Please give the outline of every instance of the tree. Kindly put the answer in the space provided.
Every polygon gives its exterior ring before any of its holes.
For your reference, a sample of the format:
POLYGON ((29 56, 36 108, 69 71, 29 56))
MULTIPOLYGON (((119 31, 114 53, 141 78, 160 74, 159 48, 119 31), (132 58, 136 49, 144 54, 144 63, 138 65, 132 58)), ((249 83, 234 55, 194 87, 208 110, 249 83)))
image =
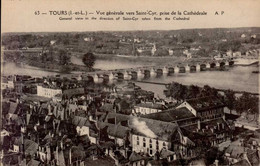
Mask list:
POLYGON ((164 92, 167 97, 172 97, 178 101, 181 101, 186 99, 187 98, 188 88, 185 86, 181 84, 174 82, 173 83, 169 85, 166 88, 168 89, 165 91, 164 92))
POLYGON ((92 69, 95 63, 96 58, 93 53, 89 52, 88 53, 83 55, 82 61, 87 67, 91 69, 91 67, 92 69))
POLYGON ((217 96, 218 95, 218 91, 214 88, 211 87, 207 85, 204 85, 204 86, 202 90, 200 95, 202 96, 200 97, 207 96, 217 96))
POLYGON ((198 86, 192 85, 190 87, 189 85, 188 91, 187 98, 197 98, 200 93, 200 88, 198 86))
POLYGON ((64 50, 59 50, 58 55, 59 64, 62 65, 67 65, 70 61, 70 55, 64 50))
POLYGON ((228 90, 224 92, 225 96, 224 99, 227 106, 230 110, 230 114, 231 112, 235 107, 235 103, 236 99, 234 91, 230 90, 228 90))
POLYGON ((240 114, 244 112, 247 112, 250 108, 249 104, 250 105, 249 101, 250 103, 250 95, 247 93, 243 93, 242 96, 239 97, 237 101, 236 99, 235 108, 235 110, 240 114))

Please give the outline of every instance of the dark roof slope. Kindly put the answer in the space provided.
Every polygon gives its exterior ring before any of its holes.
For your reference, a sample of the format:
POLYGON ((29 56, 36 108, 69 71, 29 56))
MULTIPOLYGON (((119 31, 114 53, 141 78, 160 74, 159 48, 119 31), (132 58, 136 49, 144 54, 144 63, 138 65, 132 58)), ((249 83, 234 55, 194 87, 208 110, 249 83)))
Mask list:
POLYGON ((205 111, 205 110, 218 108, 225 107, 225 104, 216 96, 209 96, 205 97, 196 98, 190 99, 185 101, 188 102, 195 110, 200 111, 205 111))
POLYGON ((123 121, 128 121, 128 124, 127 124, 129 128, 133 129, 132 133, 139 135, 147 136, 148 137, 155 137, 161 140, 168 141, 172 138, 173 134, 179 129, 179 126, 175 123, 165 122, 151 119, 143 118, 132 116, 115 113, 108 113, 106 119, 110 119, 114 118, 116 120, 116 124, 118 124, 123 121), (149 135, 147 135, 147 131, 154 134, 149 135))
POLYGON ((177 121, 179 120, 191 118, 195 118, 195 117, 186 107, 182 107, 184 108, 172 109, 165 111, 162 112, 149 114, 143 115, 140 117, 151 119, 167 122, 177 121))
POLYGON ((118 124, 119 125, 116 125, 108 123, 102 122, 98 122, 99 127, 102 129, 106 127, 108 127, 107 130, 107 132, 108 134, 117 138, 124 138, 128 135, 127 134, 130 130, 129 128, 118 124))

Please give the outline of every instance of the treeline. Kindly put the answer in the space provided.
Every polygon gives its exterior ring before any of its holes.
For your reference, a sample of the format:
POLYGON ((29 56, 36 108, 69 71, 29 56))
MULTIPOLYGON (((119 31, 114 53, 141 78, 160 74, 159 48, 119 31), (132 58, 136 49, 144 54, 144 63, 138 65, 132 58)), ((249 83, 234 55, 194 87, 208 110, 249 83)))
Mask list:
POLYGON ((164 95, 165 93, 166 97, 171 97, 181 102, 187 99, 202 97, 209 96, 215 96, 219 95, 218 92, 218 90, 207 85, 206 85, 203 87, 202 88, 195 85, 193 85, 187 86, 176 82, 172 82, 171 84, 166 85, 166 90, 164 90, 164 95))
MULTIPOLYGON (((156 52, 156 56, 169 56, 168 49, 169 48, 174 50, 176 46, 189 49, 191 47, 201 47, 201 51, 196 54, 202 56, 208 56, 214 50, 218 50, 224 52, 228 50, 237 51, 243 49, 243 43, 255 45, 260 44, 260 39, 259 34, 255 38, 250 36, 252 35, 260 33, 260 28, 244 28, 242 29, 191 29, 185 30, 163 31, 143 31, 121 32, 86 32, 64 33, 35 33, 27 34, 29 33, 19 34, 3 34, 2 40, 2 44, 6 49, 11 50, 26 48, 41 48, 49 45, 50 41, 55 41, 55 47, 61 48, 64 47, 74 52, 84 53, 87 52, 93 52, 103 54, 133 54, 133 45, 134 39, 140 39, 138 44, 143 44, 156 43, 157 50, 156 52), (245 34, 246 38, 241 38, 241 34, 245 34), (120 42, 123 38, 126 42, 120 42)), ((174 54, 182 55, 182 51, 176 51, 174 54)))
POLYGON ((194 85, 187 86, 176 82, 167 85, 165 90, 164 93, 167 97, 171 97, 175 99, 179 102, 183 101, 187 99, 202 97, 209 96, 219 96, 219 97, 222 101, 231 111, 234 110, 238 113, 240 114, 244 112, 254 114, 258 114, 259 108, 259 97, 245 92, 240 96, 236 96, 235 92, 232 90, 226 90, 223 95, 219 93, 218 94, 218 90, 214 88, 207 85, 203 87, 199 87, 194 85))

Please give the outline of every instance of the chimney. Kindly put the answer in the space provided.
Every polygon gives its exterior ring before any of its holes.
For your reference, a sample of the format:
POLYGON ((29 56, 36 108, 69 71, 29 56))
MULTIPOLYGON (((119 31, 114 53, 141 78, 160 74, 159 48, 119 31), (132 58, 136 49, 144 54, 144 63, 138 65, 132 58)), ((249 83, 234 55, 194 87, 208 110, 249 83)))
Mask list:
POLYGON ((61 139, 60 145, 62 151, 63 149, 63 141, 61 139))
POLYGON ((220 123, 218 121, 217 125, 217 129, 220 130, 220 123))
POLYGON ((70 146, 69 153, 69 165, 73 164, 72 163, 71 148, 70 146))
POLYGON ((56 164, 59 165, 60 165, 59 160, 58 145, 57 147, 56 145, 56 164))
POLYGON ((214 128, 211 128, 211 132, 214 133, 214 128))
POLYGON ((199 118, 198 123, 198 128, 200 131, 201 127, 201 122, 199 118))
POLYGON ((222 117, 225 121, 225 113, 223 113, 222 117))
POLYGON ((216 159, 214 163, 216 166, 220 165, 219 164, 219 161, 216 159))

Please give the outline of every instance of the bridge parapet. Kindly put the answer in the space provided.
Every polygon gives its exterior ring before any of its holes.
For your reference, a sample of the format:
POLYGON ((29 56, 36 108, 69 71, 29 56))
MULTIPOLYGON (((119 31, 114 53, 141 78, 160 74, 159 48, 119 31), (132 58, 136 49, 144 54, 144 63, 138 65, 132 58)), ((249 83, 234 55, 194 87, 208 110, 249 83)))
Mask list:
POLYGON ((190 67, 191 66, 187 65, 185 67, 185 72, 189 72, 190 71, 190 67))
POLYGON ((151 67, 150 72, 151 77, 152 76, 156 75, 156 73, 153 67, 152 69, 151 67))
POLYGON ((164 66, 163 69, 163 74, 168 74, 169 73, 169 69, 168 68, 164 66))
POLYGON ((206 63, 206 68, 210 69, 208 68, 210 68, 210 63, 206 63))
POLYGON ((143 78, 144 76, 144 75, 141 69, 138 69, 137 74, 138 79, 139 78, 143 78))
POLYGON ((200 64, 196 64, 196 71, 200 71, 201 69, 201 68, 200 64))
POLYGON ((175 66, 174 69, 174 73, 179 73, 180 70, 178 66, 175 66))
POLYGON ((229 66, 229 61, 225 61, 225 66, 229 66))

